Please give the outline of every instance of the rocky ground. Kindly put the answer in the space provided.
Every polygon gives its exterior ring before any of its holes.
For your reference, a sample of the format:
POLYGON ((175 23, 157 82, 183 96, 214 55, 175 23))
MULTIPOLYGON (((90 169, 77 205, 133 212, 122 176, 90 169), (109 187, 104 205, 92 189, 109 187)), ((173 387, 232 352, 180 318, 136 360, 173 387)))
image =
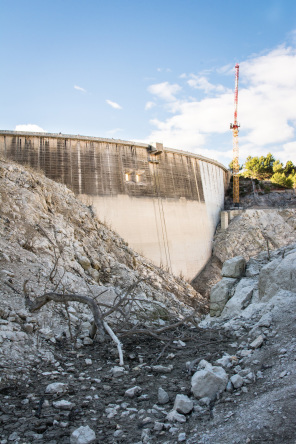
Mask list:
MULTIPOLYGON (((14 367, 19 377, 7 377, 1 384, 1 412, 2 444, 11 442, 28 443, 38 442, 63 443, 88 442, 125 443, 176 443, 180 442, 212 444, 253 443, 293 443, 296 439, 294 415, 296 400, 295 352, 296 348, 295 323, 296 300, 295 295, 295 275, 296 245, 273 252, 269 259, 264 253, 249 262, 244 276, 235 279, 233 295, 220 318, 206 317, 199 327, 181 326, 161 339, 145 337, 131 338, 125 341, 125 366, 119 367, 115 348, 97 343, 77 348, 66 338, 52 343, 50 338, 40 337, 39 349, 52 354, 45 361, 43 353, 34 353, 26 364, 14 367), (75 432, 81 427, 88 427, 86 439, 75 441, 75 432), (245 295, 243 289, 250 286, 251 281, 253 285, 252 296, 242 310, 245 295), (283 274, 283 270, 292 277, 289 283, 283 274), (271 296, 266 284, 267 279, 272 289, 271 296), (237 301, 229 310, 232 297, 237 301)), ((12 323, 16 327, 27 319, 8 313, 7 319, 2 319, 1 328, 12 323)))
POLYGON ((294 228, 293 213, 282 219, 292 230, 281 228, 277 231, 278 240, 284 237, 285 246, 250 258, 238 275, 224 270, 227 290, 219 300, 221 317, 206 316, 201 322, 202 311, 208 310, 206 300, 189 285, 159 269, 131 250, 122 239, 94 218, 90 208, 77 202, 74 195, 62 185, 55 184, 42 176, 10 162, 1 164, 0 259, 0 444, 16 443, 87 444, 92 442, 145 444, 152 443, 224 444, 247 443, 296 443, 296 435, 294 414, 296 405, 295 386, 296 245, 291 244, 294 228), (139 282, 133 294, 139 304, 132 307, 132 315, 125 318, 121 314, 106 318, 122 340, 125 364, 120 365, 116 344, 109 339, 102 343, 99 336, 93 340, 89 336, 93 314, 77 302, 44 306, 39 312, 32 313, 25 304, 23 284, 28 278, 27 293, 32 300, 47 291, 78 292, 96 297, 100 291, 106 291, 100 300, 103 311, 116 303, 125 290, 125 283, 139 282), (163 328, 192 312, 193 304, 198 308, 191 321, 153 336, 147 330, 163 328), (146 334, 124 335, 124 318, 130 328, 146 327, 146 334))
POLYGON ((209 297, 211 287, 221 279, 221 274, 222 264, 227 260, 233 257, 241 255, 247 260, 257 255, 261 252, 271 251, 290 244, 296 241, 296 208, 253 209, 246 209, 241 215, 234 217, 226 230, 221 230, 220 225, 217 229, 214 239, 212 256, 208 263, 202 271, 194 280, 192 284, 203 296, 209 297))

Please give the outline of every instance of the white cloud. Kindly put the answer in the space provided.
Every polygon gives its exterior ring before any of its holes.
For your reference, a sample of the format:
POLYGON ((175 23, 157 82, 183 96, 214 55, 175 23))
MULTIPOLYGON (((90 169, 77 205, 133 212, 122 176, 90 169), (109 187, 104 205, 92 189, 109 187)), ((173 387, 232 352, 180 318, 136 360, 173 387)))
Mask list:
POLYGON ((33 124, 19 124, 21 125, 16 125, 15 129, 13 130, 17 131, 34 132, 45 132, 47 131, 37 125, 33 124))
MULTIPOLYGON (((262 55, 258 55, 240 63, 240 71, 238 117, 241 127, 239 138, 240 154, 241 162, 249 155, 264 155, 271 151, 282 161, 289 159, 296 163, 296 50, 291 47, 282 46, 262 55)), ((234 67, 232 67, 233 83, 233 89, 229 90, 220 84, 210 83, 205 75, 191 75, 186 78, 191 87, 199 89, 206 95, 200 100, 189 98, 173 102, 174 96, 180 89, 178 84, 175 91, 168 82, 150 86, 149 91, 153 94, 171 101, 169 111, 175 114, 164 119, 150 121, 154 128, 146 139, 153 140, 163 140, 165 145, 173 148, 184 149, 200 153, 207 152, 208 157, 212 157, 222 161, 226 158, 231 159, 232 154, 227 145, 231 148, 232 140, 229 123, 233 121, 234 103, 234 67)), ((227 64, 221 72, 228 73, 229 68, 227 64)))
POLYGON ((106 103, 112 107, 112 108, 117 109, 122 109, 122 107, 117 103, 107 99, 106 102, 106 103))
POLYGON ((151 101, 148 101, 145 105, 145 110, 148 110, 152 108, 156 105, 155 102, 151 101))
POLYGON ((217 69, 217 72, 220 74, 226 74, 228 75, 232 73, 233 71, 233 65, 231 64, 227 64, 217 69))
POLYGON ((86 90, 83 88, 79 86, 75 85, 74 84, 74 89, 78 90, 79 91, 86 93, 86 90))
POLYGON ((281 161, 285 163, 289 160, 293 160, 292 161, 296 166, 296 140, 289 142, 283 145, 283 150, 275 151, 275 155, 276 157, 280 157, 281 161))
POLYGON ((182 88, 177 84, 171 84, 168 82, 164 82, 160 83, 151 85, 148 87, 148 91, 152 94, 168 102, 177 100, 176 99, 175 94, 177 94, 182 88))
POLYGON ((188 85, 196 89, 198 89, 202 90, 207 94, 212 91, 221 92, 225 91, 226 88, 224 86, 211 84, 205 76, 197 76, 193 74, 190 75, 191 78, 187 81, 188 85))

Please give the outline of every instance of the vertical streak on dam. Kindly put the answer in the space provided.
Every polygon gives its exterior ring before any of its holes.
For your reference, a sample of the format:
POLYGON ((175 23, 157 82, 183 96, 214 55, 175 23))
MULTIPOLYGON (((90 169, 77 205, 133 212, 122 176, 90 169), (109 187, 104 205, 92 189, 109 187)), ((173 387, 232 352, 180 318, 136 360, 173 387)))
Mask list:
POLYGON ((18 162, 43 170, 47 177, 65 184, 89 204, 91 201, 99 220, 107 223, 127 241, 131 247, 151 260, 157 265, 162 265, 177 275, 181 274, 188 279, 193 279, 205 264, 211 253, 213 236, 224 201, 224 194, 229 178, 227 169, 217 162, 198 155, 166 148, 155 156, 150 150, 149 145, 119 140, 56 134, 0 131, 0 154, 18 162))

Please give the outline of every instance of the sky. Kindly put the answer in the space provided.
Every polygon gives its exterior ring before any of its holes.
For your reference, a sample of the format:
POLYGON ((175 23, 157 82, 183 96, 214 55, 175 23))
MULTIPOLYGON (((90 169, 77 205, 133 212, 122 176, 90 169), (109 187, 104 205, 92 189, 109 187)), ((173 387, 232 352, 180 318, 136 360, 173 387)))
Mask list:
POLYGON ((249 156, 265 155, 270 151, 283 162, 290 160, 296 163, 296 0, 288 0, 69 0, 0 0, 0 36, 2 60, 0 72, 0 129, 72 134, 147 142, 162 142, 164 146, 200 154, 228 165, 232 158, 232 133, 228 126, 233 123, 234 101, 235 63, 240 65, 238 107, 240 164, 249 156))

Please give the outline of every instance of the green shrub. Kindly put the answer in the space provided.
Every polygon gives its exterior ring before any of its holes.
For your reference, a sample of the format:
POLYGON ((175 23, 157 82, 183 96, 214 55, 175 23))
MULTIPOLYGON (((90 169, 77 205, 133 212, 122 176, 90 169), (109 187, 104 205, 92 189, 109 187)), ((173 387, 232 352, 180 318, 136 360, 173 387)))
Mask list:
POLYGON ((275 183, 281 186, 288 188, 293 188, 293 181, 290 177, 286 177, 284 173, 276 172, 271 178, 271 182, 275 183))

